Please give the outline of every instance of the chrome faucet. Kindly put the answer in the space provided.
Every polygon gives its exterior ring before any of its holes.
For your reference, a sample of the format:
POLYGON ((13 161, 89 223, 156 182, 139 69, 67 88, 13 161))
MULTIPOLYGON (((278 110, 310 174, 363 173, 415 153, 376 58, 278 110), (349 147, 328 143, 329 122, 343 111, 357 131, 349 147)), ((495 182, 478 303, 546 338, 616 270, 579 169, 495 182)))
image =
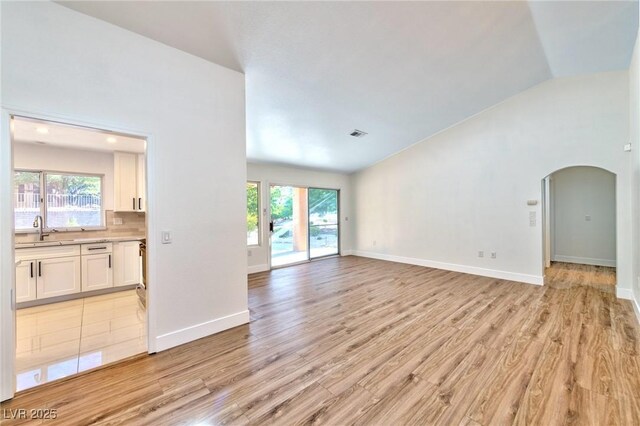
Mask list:
POLYGON ((44 237, 49 236, 49 234, 43 234, 43 219, 41 215, 37 215, 34 220, 33 225, 34 228, 38 228, 39 241, 44 241, 44 237))

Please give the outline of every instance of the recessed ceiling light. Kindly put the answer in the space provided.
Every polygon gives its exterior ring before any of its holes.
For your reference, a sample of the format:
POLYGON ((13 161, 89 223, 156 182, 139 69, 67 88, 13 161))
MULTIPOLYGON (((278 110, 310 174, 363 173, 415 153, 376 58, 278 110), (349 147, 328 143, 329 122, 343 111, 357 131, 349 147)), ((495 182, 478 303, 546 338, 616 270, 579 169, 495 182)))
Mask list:
POLYGON ((117 141, 118 140, 114 137, 111 136, 106 138, 107 142, 112 143, 116 143, 117 141))
POLYGON ((350 136, 361 138, 359 137, 363 137, 367 135, 367 132, 362 131, 357 129, 354 129, 350 134, 350 136))
POLYGON ((48 134, 49 132, 48 128, 44 127, 37 127, 36 130, 38 133, 43 134, 48 134))

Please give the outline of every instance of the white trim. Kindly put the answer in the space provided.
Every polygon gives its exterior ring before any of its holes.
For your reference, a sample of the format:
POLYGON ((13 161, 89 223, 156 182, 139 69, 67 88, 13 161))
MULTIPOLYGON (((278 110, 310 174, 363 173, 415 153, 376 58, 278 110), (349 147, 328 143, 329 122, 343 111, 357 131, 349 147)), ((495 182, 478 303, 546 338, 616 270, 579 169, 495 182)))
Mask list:
POLYGON ((348 249, 347 250, 343 250, 340 255, 343 256, 347 256, 354 255, 354 250, 348 249))
POLYGON ((524 274, 483 268, 465 265, 455 264, 423 259, 404 257, 399 256, 354 250, 353 254, 358 256, 409 264, 470 274, 483 276, 538 285, 543 285, 543 276, 524 274))
POLYGON ((616 267, 616 260, 602 259, 587 258, 570 256, 558 255, 553 255, 553 261, 580 264, 591 265, 612 267, 616 267))
POLYGON ((260 272, 269 271, 269 265, 267 264, 260 264, 258 265, 248 266, 248 274, 251 274, 260 272))
POLYGON ((249 309, 223 317, 214 319, 209 321, 157 336, 155 346, 157 351, 161 351, 226 330, 238 326, 249 323, 250 319, 249 309))
POLYGON ((634 306, 636 304, 635 303, 632 290, 627 288, 623 288, 617 287, 616 290, 616 297, 620 299, 630 300, 634 302, 634 306))
POLYGON ((640 325, 640 306, 636 300, 632 300, 631 302, 633 306, 637 321, 640 325))
POLYGON ((14 277, 15 273, 14 238, 13 233, 14 227, 12 193, 13 165, 12 144, 10 126, 10 112, 3 107, 0 113, 0 246, 0 401, 12 398, 15 390, 15 376, 14 371, 16 339, 15 334, 15 309, 14 300, 15 284, 14 277))
MULTIPOLYGON (((67 124, 114 132, 146 139, 147 143, 146 155, 147 195, 146 201, 148 268, 148 280, 152 283, 156 275, 156 244, 155 240, 156 216, 153 206, 155 199, 155 186, 153 180, 149 178, 155 175, 154 159, 155 149, 152 132, 123 128, 111 123, 91 122, 63 115, 31 111, 15 106, 3 105, 1 110, 0 135, 0 168, 4 173, 7 163, 6 175, 0 174, 0 209, 0 311, 0 390, 0 402, 14 396, 15 330, 15 321, 11 297, 14 287, 14 264, 13 203, 11 199, 13 168, 12 141, 9 124, 11 115, 67 124), (12 230, 4 235, 3 230, 12 230), (3 204, 3 196, 8 200, 3 204)), ((147 333, 148 353, 156 353, 156 319, 155 286, 151 285, 147 293, 147 333)))

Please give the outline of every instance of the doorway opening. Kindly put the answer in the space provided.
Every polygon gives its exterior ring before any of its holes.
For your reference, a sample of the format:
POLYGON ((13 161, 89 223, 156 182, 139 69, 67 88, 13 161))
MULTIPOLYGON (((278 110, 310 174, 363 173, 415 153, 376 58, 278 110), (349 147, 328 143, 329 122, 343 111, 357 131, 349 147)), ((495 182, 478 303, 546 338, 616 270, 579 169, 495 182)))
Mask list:
POLYGON ((604 169, 588 166, 575 166, 559 170, 545 177, 542 182, 543 202, 544 284, 555 288, 590 287, 609 293, 615 294, 616 290, 616 175, 604 169))
POLYGON ((14 320, 16 341, 14 370, 16 392, 109 364, 147 351, 146 242, 147 229, 146 156, 146 140, 139 137, 79 126, 12 115, 13 188, 15 265, 14 320))
POLYGON ((270 222, 271 240, 271 266, 275 268, 309 261, 310 260, 339 254, 339 190, 331 189, 278 185, 270 185, 270 204, 271 218, 270 222))

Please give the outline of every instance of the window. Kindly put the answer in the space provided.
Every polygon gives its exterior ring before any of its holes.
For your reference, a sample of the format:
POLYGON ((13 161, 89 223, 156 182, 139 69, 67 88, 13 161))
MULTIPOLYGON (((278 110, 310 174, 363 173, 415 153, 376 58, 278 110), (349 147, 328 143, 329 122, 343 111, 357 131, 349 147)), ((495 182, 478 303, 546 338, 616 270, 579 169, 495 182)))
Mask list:
POLYGON ((16 230, 29 230, 33 229, 33 224, 35 216, 41 214, 41 196, 40 192, 41 172, 23 171, 16 171, 14 177, 14 218, 16 230))
POLYGON ((14 189, 15 193, 14 209, 15 215, 15 229, 22 231, 32 230, 35 216, 40 215, 44 218, 44 227, 48 229, 64 230, 68 229, 105 227, 102 200, 102 189, 103 179, 101 175, 92 175, 37 171, 16 171, 14 179, 15 183, 14 189), (44 188, 43 194, 40 188, 44 188))
POLYGON ((259 219, 260 215, 259 206, 259 182, 247 182, 246 186, 247 192, 247 245, 259 245, 260 238, 259 233, 259 219))

